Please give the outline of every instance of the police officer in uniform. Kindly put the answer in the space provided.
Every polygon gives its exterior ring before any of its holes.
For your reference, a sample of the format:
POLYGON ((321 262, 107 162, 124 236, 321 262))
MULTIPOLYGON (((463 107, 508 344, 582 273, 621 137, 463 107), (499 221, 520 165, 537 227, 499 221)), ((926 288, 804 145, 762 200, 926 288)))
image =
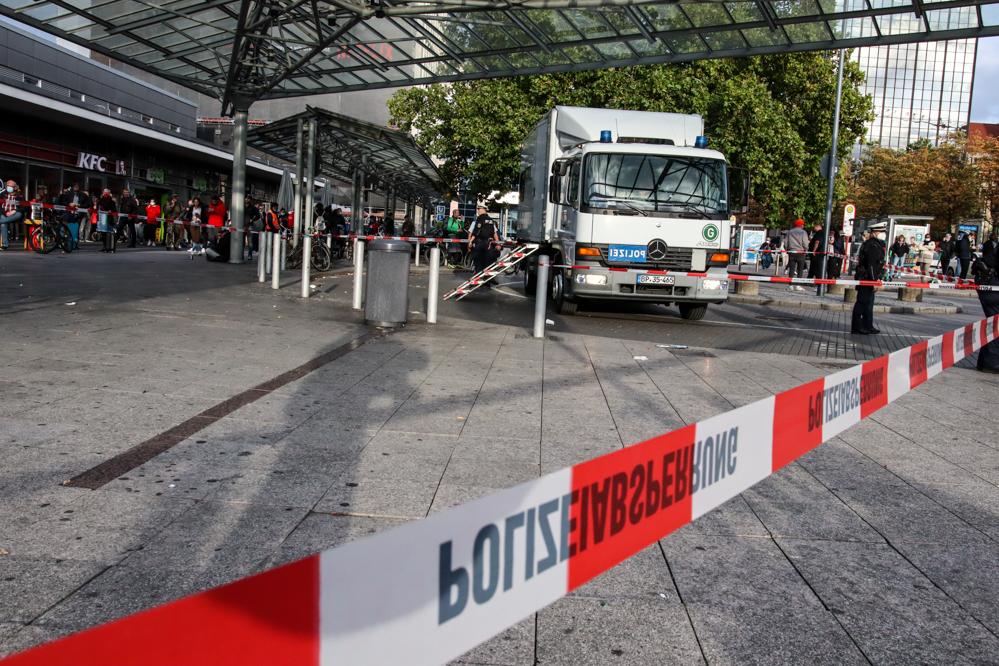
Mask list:
MULTIPOLYGON (((856 280, 875 281, 880 280, 883 276, 885 260, 885 243, 886 225, 882 223, 870 227, 871 236, 864 242, 859 251, 857 257, 858 264, 855 276, 856 280)), ((877 334, 881 332, 874 327, 873 316, 873 308, 875 297, 875 286, 857 286, 857 301, 853 309, 851 333, 863 335, 877 334)))
MULTIPOLYGON (((988 285, 999 290, 999 253, 994 251, 983 254, 972 267, 976 284, 981 286, 988 285)), ((977 368, 980 371, 999 374, 999 340, 994 340, 981 348, 978 353, 977 368)), ((992 291, 978 290, 977 294, 986 317, 991 318, 999 313, 999 291, 992 291)))

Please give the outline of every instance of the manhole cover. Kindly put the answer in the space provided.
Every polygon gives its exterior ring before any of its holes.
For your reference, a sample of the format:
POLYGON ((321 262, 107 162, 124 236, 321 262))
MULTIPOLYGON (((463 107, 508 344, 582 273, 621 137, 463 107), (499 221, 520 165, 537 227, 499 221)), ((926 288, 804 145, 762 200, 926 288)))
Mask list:
POLYGON ((764 320, 773 321, 801 321, 801 318, 790 316, 779 316, 761 315, 757 315, 756 318, 764 320))

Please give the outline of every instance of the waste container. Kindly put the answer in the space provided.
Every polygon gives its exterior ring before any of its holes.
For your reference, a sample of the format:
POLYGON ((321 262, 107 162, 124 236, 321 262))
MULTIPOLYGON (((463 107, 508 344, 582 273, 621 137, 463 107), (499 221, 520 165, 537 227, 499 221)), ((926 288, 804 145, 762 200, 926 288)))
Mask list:
POLYGON ((409 242, 398 240, 378 239, 367 244, 367 269, 365 295, 365 324, 382 327, 394 327, 403 325, 407 322, 409 267, 412 246, 409 242))

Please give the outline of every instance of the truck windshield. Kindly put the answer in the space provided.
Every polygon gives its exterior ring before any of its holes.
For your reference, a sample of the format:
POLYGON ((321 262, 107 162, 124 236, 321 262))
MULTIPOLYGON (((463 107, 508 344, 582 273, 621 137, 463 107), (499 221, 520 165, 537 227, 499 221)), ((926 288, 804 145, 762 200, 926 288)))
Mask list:
POLYGON ((704 217, 727 213, 727 201, 725 161, 715 159, 658 155, 593 153, 586 156, 583 192, 583 205, 587 207, 620 211, 624 214, 648 214, 644 211, 683 213, 694 213, 704 217))

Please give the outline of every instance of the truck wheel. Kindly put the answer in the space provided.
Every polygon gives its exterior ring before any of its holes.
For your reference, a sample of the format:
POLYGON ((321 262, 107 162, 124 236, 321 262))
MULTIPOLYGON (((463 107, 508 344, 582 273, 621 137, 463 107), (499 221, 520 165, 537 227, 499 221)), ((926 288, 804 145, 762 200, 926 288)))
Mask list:
POLYGON ((527 266, 524 266, 524 285, 525 293, 529 296, 535 296, 537 289, 537 274, 531 272, 527 266))
POLYGON ((570 301, 565 292, 565 280, 563 272, 559 269, 553 273, 550 291, 552 300, 556 305, 557 312, 561 315, 574 315, 577 310, 577 303, 570 301))
POLYGON ((679 304, 679 310, 682 318, 689 321, 697 321, 703 319, 706 313, 707 304, 679 304))

